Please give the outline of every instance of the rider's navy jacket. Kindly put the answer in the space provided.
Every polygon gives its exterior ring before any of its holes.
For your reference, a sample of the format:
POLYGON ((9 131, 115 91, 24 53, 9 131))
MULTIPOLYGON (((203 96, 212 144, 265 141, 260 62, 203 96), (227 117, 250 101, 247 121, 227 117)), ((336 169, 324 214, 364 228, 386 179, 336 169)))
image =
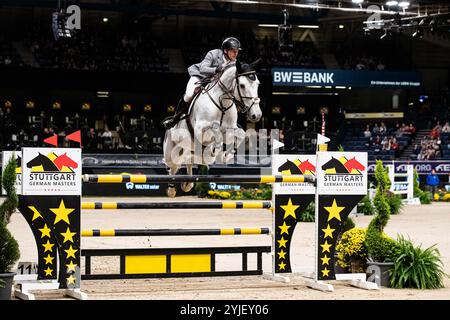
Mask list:
POLYGON ((193 65, 188 68, 188 72, 190 76, 196 76, 202 78, 202 79, 208 77, 212 76, 216 72, 216 68, 224 63, 224 55, 221 49, 215 49, 210 51, 209 51, 202 62, 193 65))

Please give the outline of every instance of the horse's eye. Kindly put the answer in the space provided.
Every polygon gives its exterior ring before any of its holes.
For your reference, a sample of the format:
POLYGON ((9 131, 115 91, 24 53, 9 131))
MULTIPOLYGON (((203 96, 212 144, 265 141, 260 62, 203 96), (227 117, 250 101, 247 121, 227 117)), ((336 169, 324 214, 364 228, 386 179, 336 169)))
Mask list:
POLYGON ((245 85, 244 84, 240 84, 240 88, 243 89, 245 88, 245 85))

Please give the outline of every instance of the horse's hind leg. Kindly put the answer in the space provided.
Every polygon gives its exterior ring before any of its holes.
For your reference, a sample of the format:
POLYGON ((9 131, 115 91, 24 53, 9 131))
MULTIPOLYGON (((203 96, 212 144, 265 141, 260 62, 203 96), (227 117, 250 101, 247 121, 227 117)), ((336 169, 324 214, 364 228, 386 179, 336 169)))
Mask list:
MULTIPOLYGON (((175 184, 171 183, 169 183, 167 188, 166 191, 167 196, 172 198, 176 196, 176 191, 175 184)), ((179 168, 180 167, 174 166, 169 168, 169 174, 172 176, 174 176, 177 172, 179 168)))
MULTIPOLYGON (((188 192, 191 191, 194 186, 194 183, 192 182, 181 183, 181 188, 184 192, 188 192)), ((190 176, 192 176, 193 172, 193 165, 191 164, 187 164, 186 166, 187 174, 190 176)))

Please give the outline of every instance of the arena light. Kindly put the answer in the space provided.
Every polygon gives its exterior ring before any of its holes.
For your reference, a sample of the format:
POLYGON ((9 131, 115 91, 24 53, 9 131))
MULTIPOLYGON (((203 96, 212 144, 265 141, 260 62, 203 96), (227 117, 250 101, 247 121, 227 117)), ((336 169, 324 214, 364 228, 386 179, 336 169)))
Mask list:
POLYGON ((389 8, 391 6, 396 6, 398 5, 398 1, 392 0, 390 0, 386 2, 386 4, 389 8))
POLYGON ((318 29, 319 27, 319 25, 299 25, 296 27, 300 28, 307 29, 318 29))
POLYGON ((352 0, 352 3, 356 4, 360 4, 364 2, 364 0, 352 0))
POLYGON ((258 27, 274 27, 278 28, 278 25, 274 24, 258 24, 258 27))
POLYGON ((410 2, 408 1, 403 1, 399 2, 398 6, 402 8, 408 8, 410 6, 410 2))
POLYGON ((103 17, 102 21, 105 23, 106 23, 110 20, 106 17, 103 17))

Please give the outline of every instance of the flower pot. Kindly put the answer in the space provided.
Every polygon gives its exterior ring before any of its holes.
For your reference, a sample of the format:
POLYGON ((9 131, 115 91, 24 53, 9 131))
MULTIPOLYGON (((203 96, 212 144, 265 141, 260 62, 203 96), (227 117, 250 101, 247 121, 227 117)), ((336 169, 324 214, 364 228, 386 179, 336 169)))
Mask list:
POLYGON ((389 271, 394 267, 394 263, 392 262, 379 262, 369 261, 368 259, 367 264, 368 268, 367 269, 367 281, 375 282, 378 286, 389 287, 391 287, 390 286, 389 275, 390 277, 389 271))
POLYGON ((11 296, 13 281, 15 275, 14 271, 9 273, 0 273, 0 279, 3 283, 4 284, 0 284, 0 300, 11 300, 11 296))
POLYGON ((350 263, 350 267, 351 273, 365 273, 366 267, 367 267, 364 261, 360 259, 352 259, 350 263))

